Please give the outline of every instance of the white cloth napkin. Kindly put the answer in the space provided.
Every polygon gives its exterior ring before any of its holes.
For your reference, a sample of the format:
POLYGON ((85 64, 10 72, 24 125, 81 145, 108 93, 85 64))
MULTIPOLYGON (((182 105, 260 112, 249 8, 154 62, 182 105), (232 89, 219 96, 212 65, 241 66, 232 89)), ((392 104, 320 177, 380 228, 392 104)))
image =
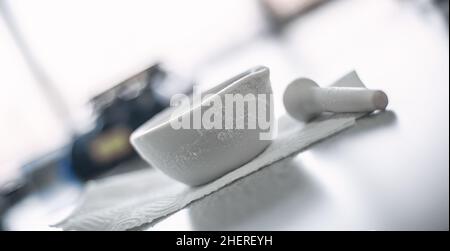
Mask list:
MULTIPOLYGON (((295 121, 287 119, 287 124, 279 127, 278 136, 266 150, 250 162, 212 182, 198 187, 188 187, 165 176, 158 171, 151 169, 134 172, 89 183, 86 188, 81 204, 70 216, 55 226, 67 230, 126 230, 136 228, 145 224, 153 224, 158 220, 178 211, 192 203, 209 195, 214 196, 214 192, 279 160, 304 150, 313 144, 354 125, 357 118, 364 114, 341 114, 319 119, 303 126, 295 121)), ((336 82, 334 86, 364 86, 355 73, 353 72, 336 82)))

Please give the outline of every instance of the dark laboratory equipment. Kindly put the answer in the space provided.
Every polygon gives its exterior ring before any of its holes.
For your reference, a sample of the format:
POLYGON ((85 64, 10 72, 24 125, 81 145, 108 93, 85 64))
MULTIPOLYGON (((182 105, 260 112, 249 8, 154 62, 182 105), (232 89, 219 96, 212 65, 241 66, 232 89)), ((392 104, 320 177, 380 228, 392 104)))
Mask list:
POLYGON ((122 163, 137 157, 137 154, 132 147, 129 141, 129 137, 135 129, 159 112, 170 105, 170 99, 172 95, 179 93, 190 93, 192 89, 192 83, 162 69, 159 64, 155 64, 147 69, 134 75, 91 99, 91 101, 96 117, 95 126, 93 130, 79 136, 74 140, 71 151, 71 165, 76 176, 83 180, 94 178, 122 163))

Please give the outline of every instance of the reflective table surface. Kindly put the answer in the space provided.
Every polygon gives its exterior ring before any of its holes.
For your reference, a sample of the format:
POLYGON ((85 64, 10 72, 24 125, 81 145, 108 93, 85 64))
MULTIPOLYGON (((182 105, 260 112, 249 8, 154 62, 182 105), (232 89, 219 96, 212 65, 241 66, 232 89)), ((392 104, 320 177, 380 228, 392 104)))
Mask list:
MULTIPOLYGON (((267 65, 271 70, 271 79, 276 101, 275 111, 282 125, 286 117, 281 101, 283 90, 292 79, 302 76, 312 78, 321 85, 327 85, 355 68, 367 87, 384 90, 388 94, 390 101, 387 111, 359 120, 356 126, 320 143, 297 155, 280 161, 217 192, 166 218, 147 230, 402 230, 449 230, 449 47, 448 23, 441 14, 428 5, 416 6, 426 1, 349 0, 332 2, 294 21, 276 36, 265 35, 232 51, 225 58, 206 64, 197 73, 199 83, 217 83, 236 73, 255 65, 267 65)), ((31 229, 49 228, 41 223, 35 223, 37 216, 22 209, 11 215, 9 225, 13 229, 31 229)))
POLYGON ((262 64, 270 66, 273 86, 276 97, 276 113, 282 118, 285 113, 281 103, 281 95, 288 82, 296 77, 305 76, 312 78, 322 85, 326 85, 355 68, 367 87, 385 90, 390 99, 388 111, 359 120, 356 126, 316 145, 294 157, 283 160, 216 193, 169 217, 148 230, 381 230, 448 229, 449 219, 449 51, 448 25, 439 13, 426 8, 421 9, 407 1, 336 1, 293 22, 277 40, 269 37, 229 56, 228 60, 217 62, 205 70, 204 82, 212 82, 253 64, 262 64))

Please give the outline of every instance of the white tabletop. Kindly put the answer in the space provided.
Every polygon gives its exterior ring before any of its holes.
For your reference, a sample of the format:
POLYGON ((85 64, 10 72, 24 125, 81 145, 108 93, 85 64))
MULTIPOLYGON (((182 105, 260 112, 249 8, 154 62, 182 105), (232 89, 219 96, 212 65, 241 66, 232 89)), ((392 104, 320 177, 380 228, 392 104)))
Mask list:
MULTIPOLYGON (((390 99, 389 111, 359 121, 356 126, 292 158, 284 160, 225 189, 167 218, 148 230, 287 230, 324 229, 379 230, 448 229, 449 218, 449 45, 448 27, 445 20, 427 5, 421 7, 406 1, 337 1, 303 17, 291 24, 278 40, 271 37, 260 39, 206 69, 204 82, 222 78, 229 73, 222 70, 237 71, 253 64, 265 64, 271 68, 273 89, 279 100, 288 81, 295 77, 306 76, 326 85, 352 69, 356 69, 368 87, 385 90, 390 99)), ((276 112, 281 117, 285 110, 277 103, 276 112)))
MULTIPOLYGON (((368 88, 383 89, 391 99, 387 112, 360 120, 355 127, 316 145, 296 156, 283 160, 221 190, 187 208, 175 213, 147 230, 324 230, 328 229, 381 230, 448 229, 449 223, 449 40, 447 21, 427 4, 415 4, 424 1, 358 0, 332 2, 290 24, 279 36, 264 35, 235 48, 225 58, 205 64, 197 74, 200 83, 215 83, 254 65, 270 66, 272 83, 276 98, 276 115, 281 118, 285 113, 281 100, 282 92, 291 79, 302 76, 310 77, 322 85, 326 85, 355 68, 368 88)), ((9 222, 12 229, 41 229, 46 227, 41 214, 37 214, 35 204, 26 210, 16 210, 9 222)))

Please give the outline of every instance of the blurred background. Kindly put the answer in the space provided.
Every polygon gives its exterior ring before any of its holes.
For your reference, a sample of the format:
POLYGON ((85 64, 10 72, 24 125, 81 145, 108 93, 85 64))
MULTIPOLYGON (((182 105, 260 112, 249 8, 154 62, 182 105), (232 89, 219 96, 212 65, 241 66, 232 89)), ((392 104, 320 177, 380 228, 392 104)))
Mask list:
POLYGON ((128 143, 129 134, 141 124, 166 107, 171 96, 176 93, 189 93, 193 84, 211 86, 255 65, 269 66, 276 99, 276 113, 279 118, 285 113, 280 100, 283 89, 289 81, 298 76, 308 76, 326 85, 354 68, 374 79, 380 79, 387 72, 402 68, 405 72, 417 70, 417 66, 410 68, 401 62, 412 60, 437 63, 434 69, 440 84, 448 82, 448 0, 233 0, 221 1, 199 0, 186 1, 168 0, 164 1, 48 0, 0 0, 0 167, 0 184, 1 188, 0 215, 2 229, 45 229, 46 226, 31 223, 35 219, 52 212, 63 212, 75 200, 86 181, 145 167, 128 143), (6 216, 20 201, 38 194, 31 207, 20 206, 16 218, 8 220, 6 216), (380 64, 385 66, 384 71, 379 71, 380 64))

